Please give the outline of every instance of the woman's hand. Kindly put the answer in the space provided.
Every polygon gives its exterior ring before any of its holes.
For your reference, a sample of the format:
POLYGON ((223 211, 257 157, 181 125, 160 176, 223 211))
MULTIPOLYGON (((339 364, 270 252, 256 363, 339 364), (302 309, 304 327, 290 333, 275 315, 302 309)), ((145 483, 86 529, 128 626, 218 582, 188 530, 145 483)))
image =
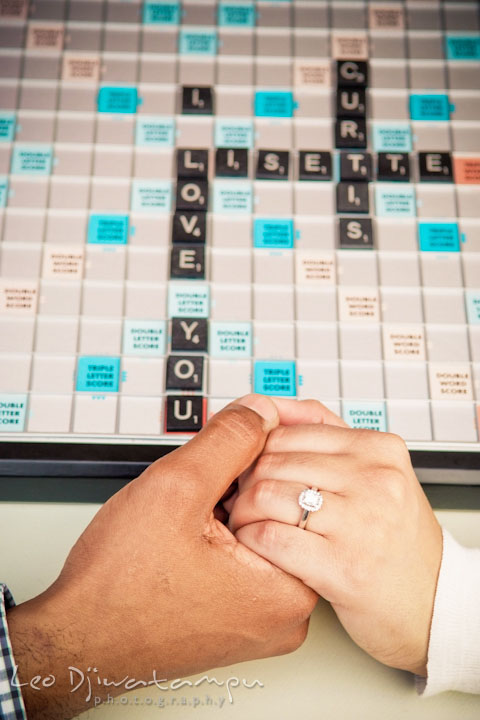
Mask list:
POLYGON ((282 402, 278 403, 281 425, 272 431, 260 459, 240 478, 238 494, 229 504, 231 529, 242 543, 279 567, 299 578, 331 603, 345 629, 359 646, 383 664, 425 675, 431 618, 442 552, 442 532, 412 468, 407 447, 398 436, 366 430, 352 430, 318 403, 282 402), (310 514, 305 531, 298 526, 302 511, 298 503, 299 493, 307 487, 319 488, 324 500, 321 510, 310 514), (289 425, 291 421, 307 423, 313 416, 315 424, 289 425), (321 423, 334 421, 337 427, 321 423))

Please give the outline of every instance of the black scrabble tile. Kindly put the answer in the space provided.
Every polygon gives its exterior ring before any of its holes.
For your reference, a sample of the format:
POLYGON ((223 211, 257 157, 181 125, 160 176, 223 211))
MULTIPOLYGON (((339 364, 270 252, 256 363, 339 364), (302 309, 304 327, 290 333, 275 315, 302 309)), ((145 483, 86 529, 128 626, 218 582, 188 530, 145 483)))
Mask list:
POLYGON ((166 390, 178 390, 201 391, 203 388, 203 376, 204 360, 203 356, 192 356, 170 355, 167 359, 166 384, 166 390))
POLYGON ((202 318, 172 318, 171 331, 171 350, 177 352, 193 351, 196 352, 206 352, 208 348, 208 324, 206 319, 202 318))
POLYGON ((193 396, 169 395, 166 399, 166 414, 165 429, 167 433, 188 433, 197 432, 202 428, 204 421, 204 402, 202 396, 193 396))
POLYGON ((258 153, 256 175, 256 179, 288 180, 289 172, 289 151, 263 150, 259 150, 258 153))
POLYGON ((341 182, 337 184, 337 213, 369 213, 369 187, 368 183, 341 182))
POLYGON ((332 178, 332 160, 331 153, 327 151, 302 150, 299 154, 299 180, 321 180, 330 181, 332 178))
POLYGON ((359 118, 337 118, 335 128, 335 139, 336 147, 340 149, 366 149, 367 145, 367 137, 366 120, 359 118))
POLYGON ((410 166, 409 155, 405 153, 383 152, 378 152, 378 168, 377 177, 379 181, 393 181, 410 182, 410 166))
POLYGON ((340 218, 339 225, 339 245, 341 249, 373 249, 374 245, 373 236, 372 220, 369 218, 340 218))
POLYGON ((184 245, 174 244, 171 250, 170 277, 173 279, 205 279, 205 245, 198 245, 192 244, 184 245))
POLYGON ((368 67, 367 62, 354 60, 339 60, 337 63, 337 88, 347 87, 364 88, 368 85, 368 67))
POLYGON ((182 179, 177 180, 176 203, 176 210, 201 210, 206 211, 208 208, 208 180, 182 179))
POLYGON ((337 94, 336 113, 337 117, 342 117, 346 118, 355 117, 366 118, 366 92, 364 88, 354 88, 344 87, 338 89, 337 94))
POLYGON ((206 216, 206 212, 202 211, 177 211, 174 213, 172 225, 172 243, 177 244, 192 243, 201 244, 206 242, 206 233, 207 227, 206 216))
POLYGON ((208 149, 189 149, 179 148, 177 151, 177 178, 193 178, 195 179, 208 177, 208 149))
POLYGON ((213 99, 212 88, 208 86, 184 86, 182 89, 182 114, 190 114, 211 115, 213 112, 213 99))
POLYGON ((221 177, 248 177, 248 150, 243 148, 217 148, 215 159, 215 168, 216 176, 221 177))
POLYGON ((370 153, 346 152, 340 153, 340 180, 345 181, 368 182, 372 180, 372 158, 370 153))
POLYGON ((450 153, 438 152, 419 152, 418 156, 419 164, 419 175, 421 181, 434 182, 453 182, 453 176, 452 159, 450 153))

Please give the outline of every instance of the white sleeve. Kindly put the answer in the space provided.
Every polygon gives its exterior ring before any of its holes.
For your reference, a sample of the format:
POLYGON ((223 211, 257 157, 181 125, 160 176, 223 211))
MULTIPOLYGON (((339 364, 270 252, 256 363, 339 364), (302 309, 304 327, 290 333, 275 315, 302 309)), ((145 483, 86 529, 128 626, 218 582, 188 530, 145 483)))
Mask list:
POLYGON ((470 549, 462 546, 443 528, 443 553, 436 594, 429 643, 427 670, 427 679, 416 677, 417 690, 426 697, 449 690, 471 693, 480 693, 480 549, 470 549))

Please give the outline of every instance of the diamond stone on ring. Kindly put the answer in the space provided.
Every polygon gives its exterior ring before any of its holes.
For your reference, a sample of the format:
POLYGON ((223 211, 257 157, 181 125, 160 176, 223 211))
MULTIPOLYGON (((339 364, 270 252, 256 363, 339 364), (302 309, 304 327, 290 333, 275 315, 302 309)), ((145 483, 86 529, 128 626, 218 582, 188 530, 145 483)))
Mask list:
POLYGON ((311 487, 306 489, 301 492, 298 498, 298 502, 303 511, 301 518, 298 525, 301 529, 305 529, 310 512, 316 512, 322 507, 323 501, 323 495, 315 488, 311 487))

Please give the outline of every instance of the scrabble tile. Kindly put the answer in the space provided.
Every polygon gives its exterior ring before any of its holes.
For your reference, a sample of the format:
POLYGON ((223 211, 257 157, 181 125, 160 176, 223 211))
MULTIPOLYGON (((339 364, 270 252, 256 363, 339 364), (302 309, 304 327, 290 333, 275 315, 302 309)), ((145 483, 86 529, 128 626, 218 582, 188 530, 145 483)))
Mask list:
POLYGON ((166 381, 166 390, 178 390, 201 391, 203 388, 204 360, 204 356, 191 356, 171 355, 167 358, 166 381))
POLYGON ((339 60, 337 63, 337 84, 339 88, 365 88, 368 84, 368 67, 366 62, 354 60, 339 60))
POLYGON ((288 180, 289 172, 289 153, 286 151, 281 151, 275 152, 271 150, 269 151, 259 150, 257 160, 256 179, 288 180))
POLYGON ((171 347, 172 351, 207 351, 208 343, 208 326, 206 320, 201 318, 185 318, 172 318, 171 343, 171 347))
POLYGON ((201 396, 191 397, 187 397, 172 395, 166 397, 166 424, 165 429, 167 433, 192 433, 197 432, 202 428, 204 421, 204 401, 201 396))
POLYGON ((205 279, 205 252, 204 245, 199 245, 189 244, 185 246, 175 244, 172 248, 171 252, 170 273, 171 278, 205 279))
POLYGON ((394 181, 405 182, 410 182, 410 164, 409 155, 405 153, 387 152, 379 152, 378 157, 377 180, 390 182, 394 181))
POLYGON ((177 182, 176 201, 176 210, 208 210, 208 182, 205 180, 199 180, 181 179, 177 182))
POLYGON ((316 151, 302 150, 299 154, 299 161, 298 178, 300 181, 317 180, 323 180, 328 181, 332 180, 332 160, 330 152, 320 152, 316 151))
POLYGON ((177 149, 177 178, 208 178, 208 150, 200 149, 177 149))
POLYGON ((370 218, 340 218, 339 223, 339 246, 343 249, 373 249, 374 245, 372 222, 370 218))
POLYGON ((337 92, 337 98, 336 113, 337 117, 343 117, 364 118, 366 115, 366 93, 364 88, 356 88, 340 87, 337 92))
POLYGON ((206 213, 201 211, 181 211, 177 210, 173 215, 172 228, 172 243, 176 244, 191 243, 205 243, 207 232, 206 213))
POLYGON ((361 182, 341 182, 337 184, 337 212, 342 213, 369 213, 369 196, 367 183, 361 182))
POLYGON ((215 172, 217 177, 243 178, 248 177, 248 152, 246 148, 240 147, 233 147, 217 147, 215 158, 215 172))
POLYGON ((367 139, 366 122, 362 119, 345 119, 341 118, 336 120, 335 129, 335 144, 337 148, 354 149, 365 149, 367 146, 367 139))
POLYGON ((361 181, 368 182, 372 180, 372 156, 368 153, 356 153, 340 152, 340 181, 347 181, 357 182, 361 181))
POLYGON ((419 172, 421 181, 436 182, 452 182, 453 178, 452 159, 450 153, 419 152, 419 172))

